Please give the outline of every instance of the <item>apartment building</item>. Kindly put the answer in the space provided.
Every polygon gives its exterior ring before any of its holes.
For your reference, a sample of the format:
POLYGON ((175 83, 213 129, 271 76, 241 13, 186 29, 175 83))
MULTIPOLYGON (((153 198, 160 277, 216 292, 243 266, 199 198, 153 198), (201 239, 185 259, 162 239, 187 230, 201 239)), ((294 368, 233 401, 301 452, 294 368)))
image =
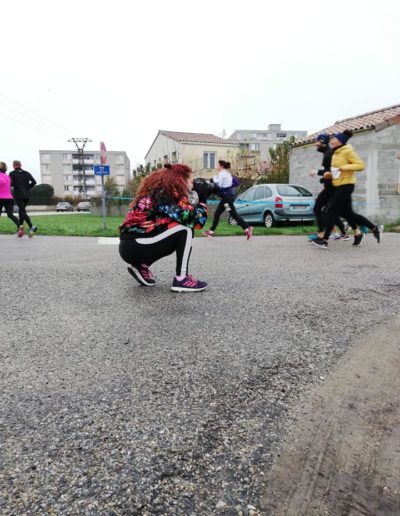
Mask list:
MULTIPOLYGON (((101 177, 94 175, 93 164, 100 164, 100 151, 84 150, 84 158, 85 174, 83 174, 81 158, 77 151, 65 150, 39 150, 40 162, 41 182, 52 185, 56 196, 62 197, 68 195, 73 196, 84 195, 84 189, 86 186, 86 195, 90 198, 101 194, 101 177)), ((107 151, 107 160, 110 167, 110 177, 114 178, 118 187, 121 192, 127 185, 130 178, 130 161, 125 151, 107 151)))
POLYGON ((270 157, 269 152, 269 148, 274 148, 279 144, 293 137, 297 140, 304 140, 307 135, 307 131, 303 130, 286 130, 282 129, 281 124, 269 124, 267 129, 263 130, 237 130, 228 138, 232 142, 236 142, 241 151, 251 151, 259 155, 260 161, 268 161, 270 157))

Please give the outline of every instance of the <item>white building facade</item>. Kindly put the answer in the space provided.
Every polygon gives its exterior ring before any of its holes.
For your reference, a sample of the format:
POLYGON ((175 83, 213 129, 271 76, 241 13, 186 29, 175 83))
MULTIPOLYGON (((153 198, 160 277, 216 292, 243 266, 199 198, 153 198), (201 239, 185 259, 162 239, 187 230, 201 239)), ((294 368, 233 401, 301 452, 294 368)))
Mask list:
MULTIPOLYGON (((81 158, 77 151, 65 150, 39 150, 40 161, 41 183, 49 184, 54 187, 55 196, 59 197, 84 195, 85 186, 87 197, 94 197, 101 195, 101 177, 94 175, 93 165, 100 164, 100 151, 84 150, 84 163, 85 173, 83 174, 81 158)), ((129 179, 131 178, 130 161, 125 151, 107 151, 107 161, 110 168, 110 177, 114 178, 120 192, 127 187, 129 179)))
POLYGON ((269 148, 276 148, 276 146, 293 137, 297 140, 302 140, 306 138, 307 134, 307 130, 286 130, 282 129, 281 124, 269 124, 268 128, 263 130, 237 130, 228 138, 232 142, 237 142, 240 150, 245 151, 255 152, 259 153, 260 159, 262 161, 269 161, 270 157, 269 152, 269 148))

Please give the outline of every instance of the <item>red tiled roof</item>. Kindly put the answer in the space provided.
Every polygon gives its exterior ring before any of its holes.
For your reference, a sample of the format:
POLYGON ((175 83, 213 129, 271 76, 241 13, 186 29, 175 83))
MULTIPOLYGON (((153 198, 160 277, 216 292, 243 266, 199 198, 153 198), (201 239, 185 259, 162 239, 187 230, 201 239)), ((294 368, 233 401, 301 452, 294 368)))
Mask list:
POLYGON ((203 143, 224 145, 237 145, 236 141, 227 140, 227 139, 207 133, 194 133, 182 132, 168 131, 160 130, 159 133, 172 139, 180 142, 189 143, 203 143))
POLYGON ((324 133, 333 134, 347 129, 351 129, 355 132, 360 131, 370 130, 374 129, 381 124, 389 121, 393 119, 399 118, 398 123, 400 123, 400 104, 388 107, 338 121, 334 124, 319 131, 309 135, 305 139, 298 142, 300 145, 314 140, 318 134, 324 133))

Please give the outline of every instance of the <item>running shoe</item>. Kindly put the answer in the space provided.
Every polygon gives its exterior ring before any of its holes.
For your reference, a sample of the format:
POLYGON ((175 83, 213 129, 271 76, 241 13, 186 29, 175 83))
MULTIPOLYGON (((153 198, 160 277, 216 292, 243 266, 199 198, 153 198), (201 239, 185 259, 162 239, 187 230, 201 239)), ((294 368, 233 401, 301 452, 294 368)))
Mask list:
POLYGON ((207 230, 201 233, 204 234, 202 235, 209 237, 213 237, 215 236, 215 232, 211 230, 207 230))
POLYGON ((380 228, 379 226, 375 226, 372 231, 372 232, 374 236, 377 241, 378 245, 380 243, 381 237, 381 233, 380 228))
POLYGON ((249 228, 246 228, 244 232, 247 240, 251 239, 253 235, 253 228, 251 227, 247 227, 249 228))
POLYGON ((207 283, 199 280, 197 280, 190 275, 186 275, 182 280, 178 280, 175 276, 171 290, 175 292, 198 292, 203 290, 207 288, 207 283))
POLYGON ((329 238, 335 240, 339 240, 340 238, 340 234, 338 233, 335 233, 331 234, 329 238))
POLYGON ((318 238, 318 234, 312 234, 308 236, 309 243, 310 242, 311 242, 317 239, 318 238))
POLYGON ((364 226, 360 226, 360 230, 363 232, 361 233, 368 234, 368 227, 364 226))
POLYGON ((25 233, 24 228, 24 227, 22 224, 19 228, 18 233, 17 231, 18 238, 19 238, 23 237, 25 233))
POLYGON ((328 243, 325 239, 317 237, 316 239, 312 241, 312 244, 322 249, 328 249, 328 243))
POLYGON ((352 245, 355 246, 360 246, 364 236, 364 233, 361 231, 360 233, 354 236, 354 240, 352 245))
POLYGON ((31 227, 29 231, 29 238, 31 238, 35 235, 34 234, 37 230, 37 225, 36 227, 35 225, 31 227))
POLYGON ((350 240, 350 236, 346 234, 337 234, 335 238, 335 240, 349 241, 350 240))
POLYGON ((154 275, 151 271, 147 265, 143 264, 137 268, 131 264, 127 268, 128 272, 133 276, 136 281, 142 285, 147 286, 155 286, 155 279, 154 275))

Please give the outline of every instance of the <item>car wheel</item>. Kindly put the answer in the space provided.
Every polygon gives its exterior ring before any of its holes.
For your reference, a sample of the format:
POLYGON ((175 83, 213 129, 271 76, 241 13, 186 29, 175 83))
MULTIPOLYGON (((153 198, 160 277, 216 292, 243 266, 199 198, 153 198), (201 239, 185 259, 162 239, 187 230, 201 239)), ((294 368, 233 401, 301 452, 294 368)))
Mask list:
POLYGON ((237 226, 238 224, 236 220, 230 215, 228 215, 228 223, 232 226, 237 226))
POLYGON ((272 228, 272 227, 276 226, 276 222, 271 212, 270 213, 269 211, 264 214, 264 226, 268 228, 272 228))

